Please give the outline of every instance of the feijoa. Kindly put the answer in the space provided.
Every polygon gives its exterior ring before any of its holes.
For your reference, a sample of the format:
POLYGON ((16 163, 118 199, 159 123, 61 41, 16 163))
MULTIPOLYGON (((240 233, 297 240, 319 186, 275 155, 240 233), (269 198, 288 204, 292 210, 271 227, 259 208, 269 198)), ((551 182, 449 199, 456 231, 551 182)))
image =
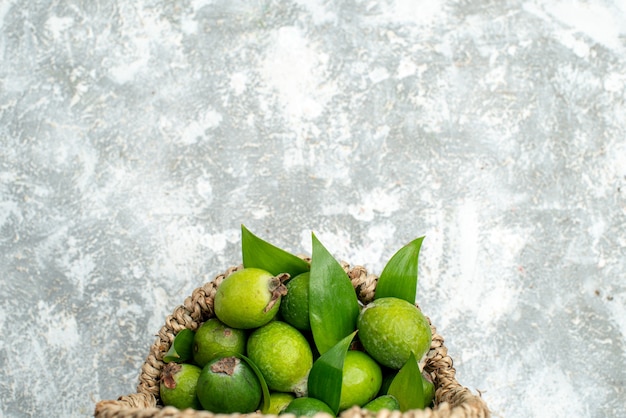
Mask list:
POLYGON ((193 344, 193 360, 199 367, 203 367, 210 361, 218 357, 225 357, 245 353, 246 338, 246 334, 244 330, 229 327, 216 318, 210 318, 199 327, 195 333, 193 344))
POLYGON ((288 278, 288 275, 275 276, 264 270, 256 268, 244 268, 233 273, 224 279, 217 289, 214 300, 214 308, 216 317, 231 328, 246 329, 256 328, 266 324, 274 318, 278 312, 282 296, 286 293, 286 289, 282 282, 288 278))
POLYGON ((365 306, 357 320, 360 341, 367 352, 379 363, 390 368, 398 370, 405 364, 412 351, 418 360, 429 350, 432 338, 432 334, 428 320, 416 306, 402 299, 391 297, 377 299, 365 306))
POLYGON ((256 410, 262 398, 262 390, 261 385, 255 373, 245 362, 234 356, 216 358, 206 364, 200 374, 197 384, 197 396, 203 408, 214 413, 248 413, 256 410))
POLYGON ((194 409, 201 409, 200 403, 196 395, 197 382, 201 372, 201 369, 195 365, 170 362, 165 365, 162 371, 159 386, 160 398, 164 405, 169 406, 173 406, 179 409, 193 408, 194 409))

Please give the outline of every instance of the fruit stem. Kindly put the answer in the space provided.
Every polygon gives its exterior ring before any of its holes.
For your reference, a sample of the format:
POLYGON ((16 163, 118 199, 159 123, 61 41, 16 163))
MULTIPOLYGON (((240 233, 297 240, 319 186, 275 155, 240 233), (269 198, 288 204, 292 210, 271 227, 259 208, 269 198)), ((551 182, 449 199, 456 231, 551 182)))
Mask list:
POLYGON ((287 281, 291 276, 287 273, 282 273, 277 276, 271 277, 269 284, 269 289, 271 293, 271 300, 264 309, 265 314, 266 313, 271 310, 273 306, 277 303, 281 296, 287 295, 287 289, 283 282, 287 281))
POLYGON ((236 367, 241 361, 237 358, 233 356, 223 358, 215 363, 211 365, 211 371, 214 373, 223 373, 232 376, 234 373, 236 367))
POLYGON ((166 364, 162 372, 161 380, 168 389, 172 389, 176 388, 176 382, 174 377, 183 367, 178 364, 173 362, 169 362, 171 363, 166 364))

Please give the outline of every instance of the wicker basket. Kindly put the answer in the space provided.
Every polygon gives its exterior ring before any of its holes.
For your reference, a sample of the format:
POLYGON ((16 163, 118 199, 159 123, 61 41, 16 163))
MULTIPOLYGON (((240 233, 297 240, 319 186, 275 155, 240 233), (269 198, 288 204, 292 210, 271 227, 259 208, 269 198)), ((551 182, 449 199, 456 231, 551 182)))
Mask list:
MULTIPOLYGON (((219 275, 213 280, 194 290, 191 296, 186 298, 183 305, 178 307, 167 318, 141 369, 137 393, 122 396, 116 400, 105 400, 97 403, 95 409, 95 418, 145 418, 149 417, 166 418, 257 418, 269 417, 259 413, 226 415, 202 411, 187 410, 181 411, 172 407, 162 407, 159 398, 159 379, 164 363, 162 359, 179 331, 185 328, 195 330, 205 321, 214 316, 213 302, 217 287, 228 275, 242 268, 242 266, 229 268, 225 273, 219 275)), ((374 413, 354 407, 341 413, 341 418, 408 418, 481 418, 490 416, 489 410, 482 398, 459 384, 456 379, 452 360, 448 355, 443 338, 436 331, 435 327, 431 323, 431 328, 433 336, 430 350, 427 354, 424 369, 432 376, 436 389, 434 407, 423 410, 413 410, 402 413, 398 411, 391 412, 385 411, 374 413)), ((358 266, 351 268, 347 263, 341 263, 357 292, 358 299, 365 304, 372 300, 378 277, 372 274, 368 274, 365 268, 358 266)))

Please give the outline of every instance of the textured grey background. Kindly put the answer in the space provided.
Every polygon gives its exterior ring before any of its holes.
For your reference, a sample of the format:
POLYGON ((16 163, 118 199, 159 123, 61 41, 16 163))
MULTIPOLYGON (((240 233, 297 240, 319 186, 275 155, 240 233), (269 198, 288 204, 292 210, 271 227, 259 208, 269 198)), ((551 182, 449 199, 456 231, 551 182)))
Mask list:
POLYGON ((227 0, 0 0, 0 417, 90 416, 96 401, 134 392, 139 369, 164 318, 197 286, 240 260, 240 225, 293 252, 309 252, 312 230, 335 256, 378 272, 394 251, 416 236, 426 235, 421 255, 418 301, 445 338, 462 384, 481 391, 497 417, 555 416, 624 417, 626 390, 626 2, 602 0, 419 1, 227 0))

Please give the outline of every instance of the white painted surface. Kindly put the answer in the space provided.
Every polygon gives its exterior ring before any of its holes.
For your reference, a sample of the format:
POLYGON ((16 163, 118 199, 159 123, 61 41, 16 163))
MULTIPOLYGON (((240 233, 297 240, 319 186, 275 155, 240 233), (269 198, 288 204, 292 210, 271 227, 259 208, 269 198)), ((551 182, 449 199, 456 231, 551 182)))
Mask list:
POLYGON ((626 400, 626 8, 623 1, 531 0, 506 2, 408 1, 328 1, 234 2, 222 0, 166 1, 159 0, 68 2, 0 2, 0 318, 0 416, 90 416, 96 401, 133 392, 140 367, 163 319, 195 288, 240 260, 239 228, 242 223, 266 239, 296 253, 310 252, 311 231, 339 258, 379 272, 393 252, 412 239, 423 235, 418 301, 445 338, 462 384, 481 392, 497 417, 620 417, 626 400))

